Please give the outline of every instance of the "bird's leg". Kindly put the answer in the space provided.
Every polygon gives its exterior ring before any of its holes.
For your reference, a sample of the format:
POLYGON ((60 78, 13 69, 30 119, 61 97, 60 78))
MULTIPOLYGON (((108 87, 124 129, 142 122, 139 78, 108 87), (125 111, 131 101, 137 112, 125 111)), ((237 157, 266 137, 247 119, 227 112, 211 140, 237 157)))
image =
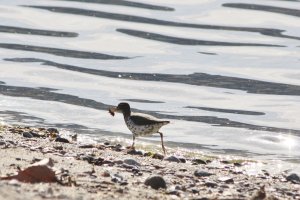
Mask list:
POLYGON ((162 150, 163 148, 164 155, 166 155, 166 151, 164 146, 163 137, 163 133, 159 132, 158 133, 160 134, 161 138, 162 150))
POLYGON ((135 135, 133 133, 133 142, 131 148, 134 149, 135 149, 134 145, 135 147, 135 135))

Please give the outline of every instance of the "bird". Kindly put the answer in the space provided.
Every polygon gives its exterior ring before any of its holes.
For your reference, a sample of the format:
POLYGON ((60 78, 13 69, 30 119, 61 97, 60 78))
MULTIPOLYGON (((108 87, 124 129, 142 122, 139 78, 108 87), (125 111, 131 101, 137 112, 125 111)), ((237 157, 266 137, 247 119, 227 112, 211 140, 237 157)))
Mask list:
POLYGON ((133 140, 131 148, 134 149, 135 141, 136 137, 143 136, 151 135, 156 133, 160 133, 162 149, 164 153, 165 156, 166 152, 163 140, 163 133, 159 131, 161 127, 170 123, 170 121, 159 119, 153 116, 147 114, 141 113, 136 113, 132 112, 129 104, 125 102, 120 102, 117 107, 111 107, 109 108, 109 112, 113 117, 115 114, 115 112, 123 114, 124 120, 129 130, 132 132, 133 140))

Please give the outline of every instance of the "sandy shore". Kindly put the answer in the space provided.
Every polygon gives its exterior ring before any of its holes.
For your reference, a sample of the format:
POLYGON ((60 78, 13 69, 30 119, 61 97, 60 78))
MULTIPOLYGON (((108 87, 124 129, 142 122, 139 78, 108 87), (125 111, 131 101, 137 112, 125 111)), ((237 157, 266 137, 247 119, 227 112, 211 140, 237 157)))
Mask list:
POLYGON ((26 183, 14 180, 0 180, 0 199, 103 199, 300 199, 300 182, 295 174, 291 176, 285 173, 274 175, 266 171, 256 175, 248 175, 244 169, 250 162, 238 161, 234 162, 225 160, 197 158, 180 158, 173 156, 167 156, 163 161, 161 155, 138 151, 130 151, 119 144, 104 143, 89 145, 83 145, 69 139, 57 139, 60 135, 53 129, 35 128, 5 125, 0 127, 0 176, 3 177, 15 175, 19 170, 24 169, 34 163, 46 158, 51 158, 54 162, 53 170, 56 174, 57 182, 51 183, 26 183), (152 188, 161 187, 158 189, 152 188))

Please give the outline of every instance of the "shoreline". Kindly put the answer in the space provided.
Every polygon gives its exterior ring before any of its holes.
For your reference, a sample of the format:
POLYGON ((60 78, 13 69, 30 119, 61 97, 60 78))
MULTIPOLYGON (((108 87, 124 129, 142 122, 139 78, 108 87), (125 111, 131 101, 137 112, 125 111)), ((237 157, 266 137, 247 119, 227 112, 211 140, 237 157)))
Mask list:
POLYGON ((53 169, 56 173, 57 181, 67 177, 68 183, 40 183, 36 184, 26 183, 14 180, 0 180, 0 199, 42 199, 46 198, 51 199, 110 199, 114 198, 119 199, 300 199, 300 182, 297 177, 287 173, 282 173, 274 175, 265 170, 255 175, 249 175, 245 170, 251 162, 244 160, 234 161, 211 158, 186 158, 167 155, 162 161, 163 156, 157 153, 138 151, 131 151, 119 144, 113 144, 109 142, 93 144, 81 144, 77 142, 75 135, 72 139, 61 138, 56 128, 49 129, 20 126, 0 125, 0 140, 1 164, 0 177, 13 176, 21 169, 25 169, 30 165, 46 158, 51 158, 54 163, 53 169))

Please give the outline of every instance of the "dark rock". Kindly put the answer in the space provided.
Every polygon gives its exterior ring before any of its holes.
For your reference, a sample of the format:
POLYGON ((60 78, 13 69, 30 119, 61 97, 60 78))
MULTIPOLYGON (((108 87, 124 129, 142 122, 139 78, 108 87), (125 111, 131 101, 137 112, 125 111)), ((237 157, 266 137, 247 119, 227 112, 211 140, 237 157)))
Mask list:
POLYGON ((201 159, 193 159, 192 162, 194 164, 207 164, 207 162, 201 159))
POLYGON ((205 177, 209 176, 214 175, 214 174, 204 171, 200 170, 196 170, 194 173, 195 176, 200 177, 205 177))
POLYGON ((179 159, 181 163, 186 163, 186 159, 182 157, 177 158, 179 159))
POLYGON ((197 194, 201 191, 197 190, 199 189, 193 188, 191 189, 192 193, 197 194))
POLYGON ((208 181, 209 182, 205 182, 205 186, 214 188, 215 187, 219 186, 218 185, 217 183, 208 181))
POLYGON ((121 160, 115 160, 114 163, 117 164, 123 164, 123 161, 121 160))
POLYGON ((180 163, 181 162, 180 159, 175 156, 170 156, 163 159, 170 162, 175 162, 180 163))
POLYGON ((151 157, 155 159, 160 159, 160 160, 164 159, 164 156, 162 154, 156 153, 151 157))
POLYGON ((127 185, 128 183, 124 178, 124 177, 119 174, 115 174, 111 176, 111 181, 116 182, 114 183, 119 183, 121 185, 127 185))
POLYGON ((239 167, 243 165, 240 163, 235 162, 234 165, 234 166, 239 167))
POLYGON ((163 178, 163 177, 156 175, 152 176, 151 176, 146 179, 144 183, 145 185, 150 186, 152 187, 150 188, 157 189, 162 188, 166 188, 166 183, 164 179, 163 178))
POLYGON ((234 182, 233 178, 229 177, 220 177, 218 180, 222 182, 229 183, 227 184, 231 183, 235 183, 234 182))
POLYGON ((66 138, 57 137, 55 140, 55 142, 69 143, 70 143, 69 140, 65 139, 66 138))
POLYGON ((63 146, 54 146, 53 148, 57 150, 63 150, 63 146))
POLYGON ((110 145, 110 142, 104 142, 104 145, 110 145))
POLYGON ((46 130, 50 133, 54 133, 58 134, 60 132, 55 128, 49 128, 46 130))
POLYGON ((105 170, 102 174, 103 177, 109 177, 110 176, 110 172, 107 170, 105 170))
POLYGON ((152 153, 150 152, 146 152, 146 154, 145 152, 143 156, 147 157, 152 156, 152 153))
MULTIPOLYGON (((30 134, 34 137, 40 137, 43 136, 35 132, 31 131, 30 134)), ((23 134, 24 134, 24 133, 23 132, 23 134)))
POLYGON ((80 145, 79 148, 92 148, 96 147, 92 144, 87 144, 83 145, 80 145))
POLYGON ((33 138, 33 135, 32 134, 28 132, 24 132, 23 135, 23 137, 29 138, 33 138))
POLYGON ((300 184, 300 180, 299 176, 295 173, 293 173, 289 175, 286 177, 286 180, 292 182, 293 183, 300 184))
POLYGON ((112 181, 115 182, 122 182, 124 180, 123 176, 122 176, 119 174, 113 174, 111 178, 112 181))
POLYGON ((127 152, 128 154, 133 155, 144 155, 144 152, 139 150, 138 151, 134 149, 129 149, 127 152))
POLYGON ((171 191, 167 191, 166 194, 171 195, 173 195, 180 196, 180 192, 177 190, 169 190, 171 191))
POLYGON ((140 166, 142 165, 135 160, 133 159, 126 159, 122 162, 125 164, 135 166, 140 166))
POLYGON ((227 160, 223 160, 219 162, 222 162, 220 163, 227 164, 231 164, 231 162, 227 160))

